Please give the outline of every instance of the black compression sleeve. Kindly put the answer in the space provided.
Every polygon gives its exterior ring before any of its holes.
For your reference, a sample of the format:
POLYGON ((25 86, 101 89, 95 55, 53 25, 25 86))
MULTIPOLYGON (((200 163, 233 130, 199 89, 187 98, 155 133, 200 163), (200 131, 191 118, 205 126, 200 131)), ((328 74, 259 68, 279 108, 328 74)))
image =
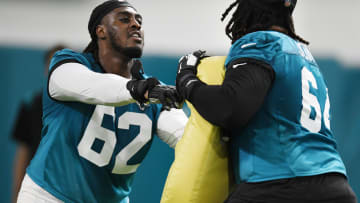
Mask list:
POLYGON ((192 90, 189 100, 194 106, 196 109, 205 119, 214 124, 229 130, 235 128, 242 128, 260 108, 265 98, 275 76, 272 68, 268 64, 254 59, 245 58, 241 58, 236 60, 228 65, 224 80, 222 85, 207 85, 203 84, 196 87, 192 90))

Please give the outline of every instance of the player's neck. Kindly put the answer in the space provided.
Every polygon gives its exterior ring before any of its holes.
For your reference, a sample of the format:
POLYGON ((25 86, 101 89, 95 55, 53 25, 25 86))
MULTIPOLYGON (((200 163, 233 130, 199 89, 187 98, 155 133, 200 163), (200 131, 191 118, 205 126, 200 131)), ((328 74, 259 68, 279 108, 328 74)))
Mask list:
POLYGON ((280 26, 274 25, 270 27, 270 30, 277 31, 283 33, 287 35, 288 34, 288 30, 280 26))
POLYGON ((106 73, 111 73, 119 75, 127 78, 131 78, 130 70, 131 68, 132 60, 129 58, 125 56, 121 55, 115 55, 114 52, 108 51, 100 51, 99 49, 99 61, 101 65, 106 73))

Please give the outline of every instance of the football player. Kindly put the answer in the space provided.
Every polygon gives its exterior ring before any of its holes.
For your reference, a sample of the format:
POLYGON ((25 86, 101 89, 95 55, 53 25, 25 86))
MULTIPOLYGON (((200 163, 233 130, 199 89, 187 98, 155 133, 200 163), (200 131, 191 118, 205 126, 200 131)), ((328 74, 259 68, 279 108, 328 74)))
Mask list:
POLYGON ((330 105, 327 87, 319 68, 307 46, 308 42, 297 35, 294 29, 292 14, 296 4, 296 0, 237 0, 224 12, 223 21, 232 9, 236 8, 226 28, 226 33, 233 42, 225 63, 226 73, 222 85, 206 85, 196 77, 196 67, 202 57, 206 57, 203 51, 198 51, 183 57, 180 61, 176 82, 177 89, 186 99, 190 101, 200 114, 210 122, 223 128, 230 138, 229 143, 234 175, 237 185, 226 201, 228 203, 264 202, 269 203, 279 203, 283 202, 300 203, 310 202, 355 203, 356 199, 355 194, 348 183, 345 166, 337 150, 336 141, 330 127, 330 105))
POLYGON ((43 96, 43 120, 42 139, 36 154, 27 170, 18 198, 18 202, 108 202, 127 203, 135 173, 148 151, 155 133, 173 148, 182 135, 187 118, 182 109, 161 110, 177 106, 181 99, 177 96, 175 88, 159 85, 159 81, 154 78, 148 78, 141 73, 141 64, 133 58, 141 58, 144 42, 144 33, 142 27, 142 17, 132 5, 126 1, 110 0, 99 5, 92 12, 88 26, 92 41, 82 54, 67 49, 57 52, 52 59, 49 69, 48 87, 43 96), (150 102, 159 100, 163 105, 150 102))

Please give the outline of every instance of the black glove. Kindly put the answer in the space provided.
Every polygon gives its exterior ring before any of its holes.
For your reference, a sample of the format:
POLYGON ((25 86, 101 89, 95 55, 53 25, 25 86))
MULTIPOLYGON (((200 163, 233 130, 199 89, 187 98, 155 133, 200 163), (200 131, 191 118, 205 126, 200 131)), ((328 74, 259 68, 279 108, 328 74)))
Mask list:
POLYGON ((207 55, 205 55, 205 51, 199 50, 184 56, 179 60, 177 75, 176 78, 176 88, 179 93, 183 98, 188 99, 193 88, 195 86, 201 82, 196 76, 197 72, 197 66, 202 58, 207 57, 207 55))
POLYGON ((139 60, 133 60, 133 64, 130 71, 131 72, 132 80, 130 80, 127 84, 127 88, 130 92, 131 96, 136 100, 142 105, 147 102, 149 100, 145 98, 144 95, 147 91, 153 88, 160 83, 156 78, 151 78, 145 79, 143 75, 144 73, 143 69, 142 64, 139 60))
POLYGON ((184 99, 180 96, 176 90, 175 86, 165 85, 157 85, 151 90, 150 90, 148 95, 150 103, 160 103, 163 105, 163 109, 168 110, 170 110, 170 108, 178 108, 178 109, 182 108, 183 102, 184 104, 184 99))
POLYGON ((161 83, 155 78, 151 77, 143 80, 133 79, 128 82, 126 87, 129 90, 132 97, 141 104, 148 102, 148 98, 147 100, 144 96, 147 90, 149 92, 156 86, 161 83))

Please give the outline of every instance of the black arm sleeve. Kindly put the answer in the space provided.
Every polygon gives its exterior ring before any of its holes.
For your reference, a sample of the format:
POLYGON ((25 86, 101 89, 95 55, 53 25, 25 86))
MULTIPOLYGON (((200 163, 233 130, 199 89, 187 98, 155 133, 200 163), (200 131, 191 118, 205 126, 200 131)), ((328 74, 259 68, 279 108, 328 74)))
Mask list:
POLYGON ((271 66, 261 61, 249 58, 241 58, 234 61, 228 65, 224 80, 222 85, 207 85, 203 83, 193 88, 189 100, 200 114, 207 120, 212 123, 228 130, 235 128, 242 128, 260 108, 272 84, 275 74, 271 66))

